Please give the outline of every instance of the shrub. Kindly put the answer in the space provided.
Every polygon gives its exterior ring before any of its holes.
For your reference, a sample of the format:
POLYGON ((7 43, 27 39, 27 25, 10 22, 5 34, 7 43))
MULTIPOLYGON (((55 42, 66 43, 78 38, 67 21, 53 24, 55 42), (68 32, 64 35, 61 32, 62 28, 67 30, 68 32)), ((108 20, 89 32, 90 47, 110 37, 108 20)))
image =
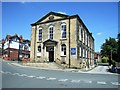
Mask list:
POLYGON ((108 58, 104 58, 106 57, 102 58, 101 59, 102 64, 103 63, 107 63, 108 62, 108 58))

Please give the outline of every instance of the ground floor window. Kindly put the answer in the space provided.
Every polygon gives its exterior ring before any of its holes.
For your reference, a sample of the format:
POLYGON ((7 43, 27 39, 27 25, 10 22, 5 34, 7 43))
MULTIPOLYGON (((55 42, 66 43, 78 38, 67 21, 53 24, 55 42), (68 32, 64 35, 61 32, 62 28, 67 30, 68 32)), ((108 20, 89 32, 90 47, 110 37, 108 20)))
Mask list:
POLYGON ((39 45, 37 49, 37 56, 41 56, 41 46, 39 45))
POLYGON ((83 47, 83 57, 85 57, 85 49, 83 47))
POLYGON ((61 56, 66 56, 66 46, 67 45, 63 44, 61 46, 61 56))
POLYGON ((38 52, 41 52, 41 46, 38 46, 38 52))
POLYGON ((80 45, 79 50, 79 56, 82 57, 82 47, 80 45))
POLYGON ((88 58, 88 50, 86 50, 86 58, 88 58))
POLYGON ((24 57, 25 58, 29 58, 29 55, 25 54, 24 57))

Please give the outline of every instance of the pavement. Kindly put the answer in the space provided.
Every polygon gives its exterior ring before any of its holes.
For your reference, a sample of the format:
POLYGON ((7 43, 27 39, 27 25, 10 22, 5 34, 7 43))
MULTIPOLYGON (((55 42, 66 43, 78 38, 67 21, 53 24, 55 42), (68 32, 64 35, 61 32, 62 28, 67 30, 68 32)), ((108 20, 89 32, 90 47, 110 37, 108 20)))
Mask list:
POLYGON ((30 68, 34 68, 44 70, 53 70, 62 71, 71 72, 84 73, 100 74, 112 74, 119 75, 116 73, 112 73, 107 70, 109 69, 108 66, 97 66, 91 69, 86 70, 84 69, 76 69, 66 68, 62 68, 57 66, 53 63, 25 63, 27 64, 23 63, 25 64, 14 62, 15 63, 11 62, 8 62, 8 64, 15 65, 16 66, 30 68))

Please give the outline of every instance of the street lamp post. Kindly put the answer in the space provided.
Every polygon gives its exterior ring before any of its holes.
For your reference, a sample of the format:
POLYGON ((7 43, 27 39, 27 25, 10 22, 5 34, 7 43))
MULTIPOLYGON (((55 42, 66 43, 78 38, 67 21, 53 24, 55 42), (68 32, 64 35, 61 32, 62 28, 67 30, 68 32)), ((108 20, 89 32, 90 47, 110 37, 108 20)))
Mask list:
POLYGON ((18 54, 18 64, 20 61, 20 44, 19 42, 18 54))

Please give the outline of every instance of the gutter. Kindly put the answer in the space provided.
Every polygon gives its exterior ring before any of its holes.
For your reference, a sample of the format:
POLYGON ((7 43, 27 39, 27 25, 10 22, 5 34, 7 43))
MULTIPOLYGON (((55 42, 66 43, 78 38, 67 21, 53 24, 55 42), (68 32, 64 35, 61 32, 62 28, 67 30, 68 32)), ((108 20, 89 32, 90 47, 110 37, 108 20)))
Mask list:
POLYGON ((34 46, 34 62, 35 60, 36 55, 35 57, 36 54, 36 34, 37 26, 35 26, 35 33, 34 44, 35 48, 34 46))
POLYGON ((71 64, 70 59, 70 17, 68 17, 69 19, 69 69, 70 67, 70 62, 71 64))

